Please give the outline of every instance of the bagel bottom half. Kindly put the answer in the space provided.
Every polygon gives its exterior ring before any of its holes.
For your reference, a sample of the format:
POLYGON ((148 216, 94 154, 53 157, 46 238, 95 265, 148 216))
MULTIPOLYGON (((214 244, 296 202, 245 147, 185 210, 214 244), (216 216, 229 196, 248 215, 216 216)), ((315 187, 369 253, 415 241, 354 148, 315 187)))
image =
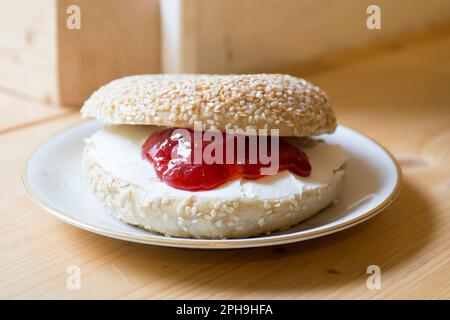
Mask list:
MULTIPOLYGON (((240 198, 202 197, 200 193, 196 193, 163 197, 154 197, 151 186, 146 188, 117 177, 104 168, 98 162, 95 156, 95 144, 88 142, 85 148, 83 158, 83 174, 86 182, 93 193, 107 211, 115 217, 129 224, 134 225, 169 236, 199 238, 239 238, 255 236, 295 225, 302 221, 307 219, 326 207, 337 197, 342 185, 344 174, 344 164, 336 168, 326 182, 314 187, 310 187, 285 197, 265 199, 246 197, 240 198)), ((155 182, 154 188, 159 188, 160 182, 155 182)))

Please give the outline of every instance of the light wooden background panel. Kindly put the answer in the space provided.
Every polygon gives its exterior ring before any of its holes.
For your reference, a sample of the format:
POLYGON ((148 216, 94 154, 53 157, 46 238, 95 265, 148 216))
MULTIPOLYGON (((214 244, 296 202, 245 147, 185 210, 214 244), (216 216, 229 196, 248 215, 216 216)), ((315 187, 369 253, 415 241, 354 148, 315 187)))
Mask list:
POLYGON ((161 2, 162 15, 163 71, 169 72, 233 73, 261 72, 291 64, 308 64, 319 58, 330 58, 337 53, 350 51, 392 38, 400 38, 414 30, 447 23, 450 18, 450 2, 446 0, 379 0, 375 2, 368 0, 343 0, 339 1, 317 0, 239 0, 166 0, 161 2), (367 9, 370 4, 377 4, 381 10, 381 30, 369 30, 366 25, 366 21, 369 16, 367 9))
POLYGON ((56 77, 57 71, 56 61, 57 57, 56 40, 56 0, 2 0, 0 14, 0 87, 6 88, 48 101, 57 99, 57 81, 56 77))
MULTIPOLYGON (((323 87, 332 98, 340 121, 377 139, 389 148, 399 160, 404 171, 404 185, 399 197, 383 214, 368 222, 337 234, 300 243, 266 248, 225 251, 202 251, 166 248, 129 243, 96 235, 62 223, 33 206, 24 193, 19 179, 22 164, 36 145, 50 134, 79 121, 78 116, 73 114, 35 124, 30 117, 25 123, 11 111, 9 125, 16 121, 22 126, 0 134, 2 153, 0 168, 2 183, 0 189, 0 298, 216 298, 220 299, 259 298, 429 298, 450 299, 450 273, 449 251, 450 237, 450 172, 448 164, 450 159, 450 32, 420 42, 389 48, 370 57, 308 75, 309 79, 323 87), (366 286, 366 267, 372 264, 380 265, 382 275, 382 290, 368 290, 366 286), (82 274, 81 290, 68 290, 66 268, 72 264, 80 265, 82 274)), ((0 103, 11 98, 0 92, 0 103)), ((37 118, 41 107, 36 105, 37 118)))
POLYGON ((78 105, 88 98, 92 91, 114 79, 130 75, 146 73, 160 73, 160 29, 159 0, 57 0, 58 22, 57 29, 58 75, 59 101, 69 105, 78 105), (80 7, 82 18, 81 30, 70 30, 66 28, 67 13, 65 8, 74 4, 80 7))
POLYGON ((92 91, 115 78, 138 73, 154 73, 160 71, 160 23, 159 0, 23 0, 0 0, 0 87, 44 101, 50 101, 66 105, 78 105, 88 98, 92 91), (80 29, 68 29, 67 24, 69 17, 77 17, 76 21, 80 22, 80 29), (80 15, 76 15, 73 11, 67 10, 72 5, 78 6, 80 15))

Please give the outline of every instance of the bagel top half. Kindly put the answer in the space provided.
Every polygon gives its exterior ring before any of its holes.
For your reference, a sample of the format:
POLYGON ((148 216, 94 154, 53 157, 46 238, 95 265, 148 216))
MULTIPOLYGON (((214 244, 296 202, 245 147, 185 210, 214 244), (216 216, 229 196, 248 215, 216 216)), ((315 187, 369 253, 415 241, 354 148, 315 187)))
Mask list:
POLYGON ((312 136, 334 132, 336 125, 336 119, 328 98, 321 89, 302 79, 287 75, 277 74, 215 75, 189 74, 185 75, 169 74, 165 75, 139 75, 126 77, 110 82, 96 91, 84 104, 81 110, 82 117, 95 118, 111 124, 131 124, 194 128, 194 122, 201 121, 204 130, 213 129, 223 131, 230 129, 246 133, 261 129, 279 129, 279 136, 312 136))

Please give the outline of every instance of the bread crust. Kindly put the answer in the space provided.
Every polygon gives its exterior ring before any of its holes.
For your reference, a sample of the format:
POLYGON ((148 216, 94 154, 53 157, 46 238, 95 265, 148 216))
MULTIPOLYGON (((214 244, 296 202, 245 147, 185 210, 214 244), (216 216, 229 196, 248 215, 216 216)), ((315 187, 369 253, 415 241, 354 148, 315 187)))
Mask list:
POLYGON ((330 204, 337 196, 341 188, 344 175, 344 168, 337 170, 329 183, 322 187, 304 191, 298 194, 283 198, 266 200, 254 198, 228 199, 215 198, 187 197, 153 198, 149 191, 139 186, 122 181, 109 174, 92 159, 86 147, 83 157, 83 175, 87 184, 105 209, 115 217, 127 223, 169 236, 180 237, 219 239, 224 238, 241 238, 254 236, 289 227, 309 218, 330 204))
POLYGON ((137 75, 115 80, 98 89, 84 104, 81 110, 82 117, 95 118, 111 124, 135 124, 193 128, 196 121, 201 122, 203 130, 212 129, 224 131, 231 129, 250 134, 259 129, 278 129, 280 136, 311 136, 334 132, 336 125, 336 118, 327 96, 322 90, 303 79, 281 74, 208 75, 195 74, 137 75))

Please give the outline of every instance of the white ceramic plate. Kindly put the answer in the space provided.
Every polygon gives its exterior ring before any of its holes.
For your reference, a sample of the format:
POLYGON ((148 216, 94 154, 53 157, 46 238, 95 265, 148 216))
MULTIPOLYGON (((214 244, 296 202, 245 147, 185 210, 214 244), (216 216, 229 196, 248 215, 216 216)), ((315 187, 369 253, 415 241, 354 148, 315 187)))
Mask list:
POLYGON ((81 175, 81 159, 84 139, 103 126, 100 122, 90 121, 67 129, 53 137, 39 147, 32 155, 26 165, 23 175, 23 182, 30 197, 34 203, 56 217, 77 227, 107 236, 124 240, 149 244, 175 247, 217 249, 254 247, 289 243, 318 237, 339 231, 360 223, 374 216, 389 205, 398 194, 401 182, 401 172, 397 163, 387 150, 364 135, 341 125, 334 134, 321 137, 328 142, 338 144, 343 147, 349 156, 348 171, 338 203, 329 207, 313 217, 297 226, 285 231, 268 235, 250 238, 236 239, 212 240, 167 237, 125 224, 109 215, 100 205, 84 184, 81 175))

